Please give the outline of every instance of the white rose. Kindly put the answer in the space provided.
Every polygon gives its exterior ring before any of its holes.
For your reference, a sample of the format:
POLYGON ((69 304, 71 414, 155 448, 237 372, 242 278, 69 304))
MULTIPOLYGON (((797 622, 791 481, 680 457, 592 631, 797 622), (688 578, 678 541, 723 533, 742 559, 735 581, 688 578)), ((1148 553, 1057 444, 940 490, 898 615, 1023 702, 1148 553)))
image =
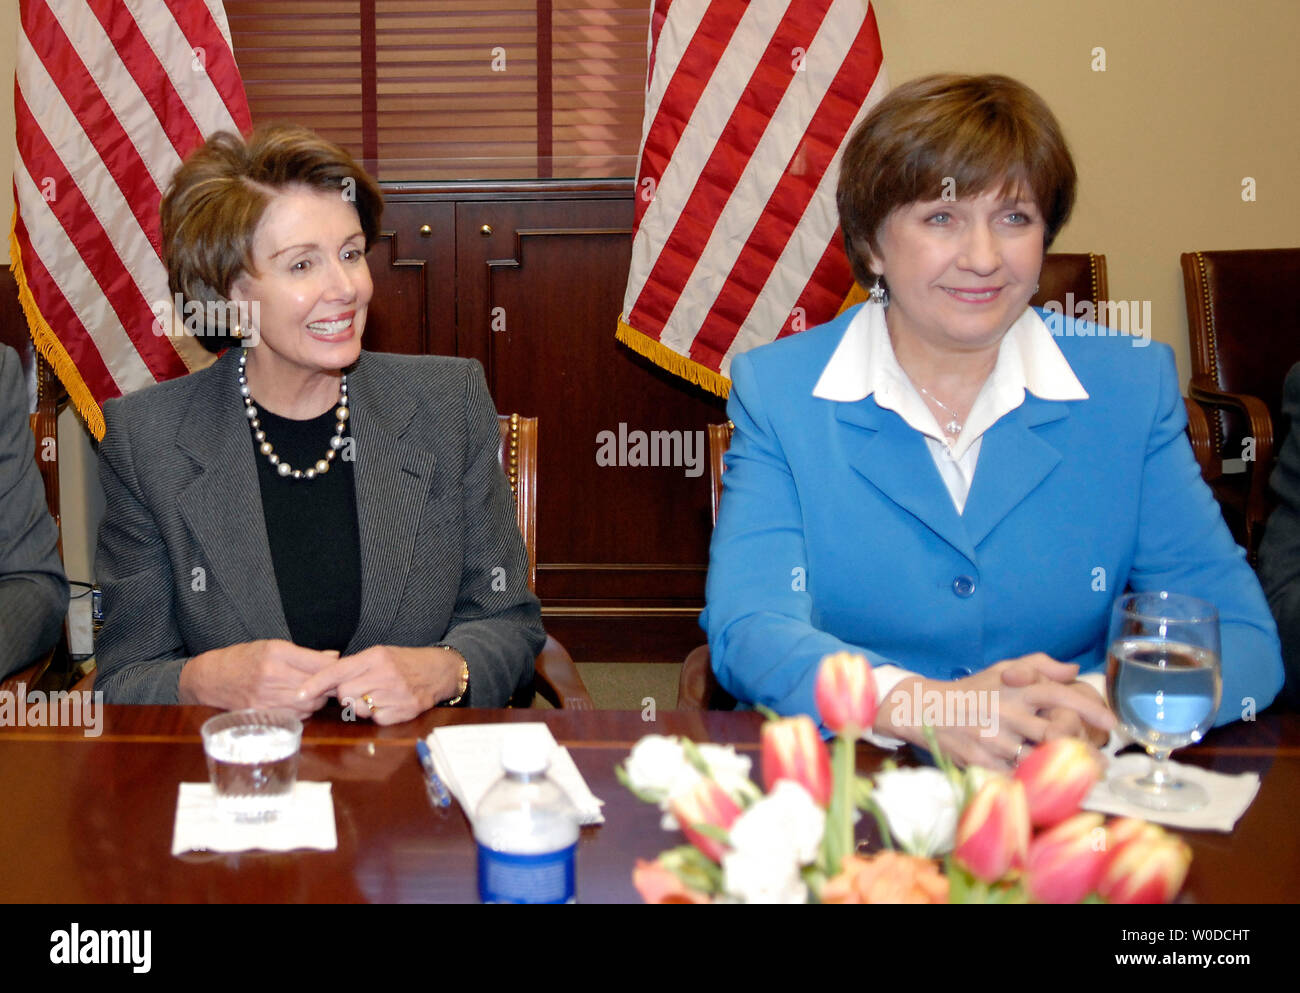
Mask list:
POLYGON ((763 904, 806 904, 808 897, 807 887, 800 875, 798 865, 792 861, 778 862, 760 852, 732 851, 723 855, 723 890, 729 896, 744 903, 763 904))
POLYGON ((648 735, 639 740, 633 748, 624 765, 630 787, 637 795, 649 802, 659 803, 669 796, 672 789, 682 778, 683 771, 691 771, 680 742, 677 738, 658 735, 648 735))
POLYGON ((954 845, 958 815, 959 793, 947 776, 936 767, 887 771, 876 775, 872 798, 884 814, 894 840, 909 854, 929 858, 950 852, 954 845))
POLYGON ((815 861, 825 828, 825 814, 801 785, 789 780, 781 780, 771 792, 743 812, 732 826, 729 836, 732 850, 768 857, 775 862, 804 865, 815 861))
POLYGON ((698 751, 708 768, 711 776, 734 800, 743 805, 756 799, 762 794, 750 777, 752 761, 749 757, 736 753, 734 746, 705 743, 697 746, 698 751))

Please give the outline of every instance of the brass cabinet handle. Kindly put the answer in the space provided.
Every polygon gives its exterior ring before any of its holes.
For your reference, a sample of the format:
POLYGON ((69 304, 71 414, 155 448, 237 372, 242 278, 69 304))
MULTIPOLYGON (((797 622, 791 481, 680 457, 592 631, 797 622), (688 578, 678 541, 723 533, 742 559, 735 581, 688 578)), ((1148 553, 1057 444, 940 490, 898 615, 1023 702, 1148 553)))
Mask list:
POLYGON ((424 224, 419 229, 419 233, 421 237, 431 237, 432 233, 432 227, 428 224, 424 224))
POLYGON ((493 233, 493 229, 491 225, 487 224, 483 224, 479 230, 481 235, 485 237, 491 236, 493 233))

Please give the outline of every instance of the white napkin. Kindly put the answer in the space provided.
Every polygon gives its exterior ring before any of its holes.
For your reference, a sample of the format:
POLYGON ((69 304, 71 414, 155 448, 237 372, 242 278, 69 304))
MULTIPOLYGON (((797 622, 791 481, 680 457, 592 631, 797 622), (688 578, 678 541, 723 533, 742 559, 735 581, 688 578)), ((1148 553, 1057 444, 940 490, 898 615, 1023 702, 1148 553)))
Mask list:
POLYGON ((1197 810, 1187 812, 1161 811, 1138 806, 1121 798, 1110 789, 1109 783, 1117 778, 1134 773, 1146 773, 1152 761, 1146 754, 1131 753, 1120 756, 1111 755, 1105 779, 1095 785, 1083 802, 1083 808, 1103 813, 1134 817, 1183 829, 1231 832, 1258 792, 1260 780, 1257 773, 1230 775, 1212 772, 1197 766, 1168 761, 1171 773, 1176 773, 1177 777, 1203 785, 1210 797, 1208 805, 1197 810))
POLYGON ((177 855, 191 851, 236 852, 252 850, 287 851, 297 849, 336 850, 337 838, 330 782, 295 782, 291 805, 274 820, 264 823, 238 823, 217 811, 214 792, 210 783, 180 783, 171 853, 177 855))
POLYGON ((435 728, 426 738, 436 769, 471 821, 483 796, 502 775, 501 752, 506 736, 523 732, 535 734, 551 749, 549 775, 567 794, 579 811, 579 823, 585 826, 603 824, 602 801, 593 795, 567 749, 557 744, 547 725, 542 722, 502 723, 489 724, 458 724, 435 728))

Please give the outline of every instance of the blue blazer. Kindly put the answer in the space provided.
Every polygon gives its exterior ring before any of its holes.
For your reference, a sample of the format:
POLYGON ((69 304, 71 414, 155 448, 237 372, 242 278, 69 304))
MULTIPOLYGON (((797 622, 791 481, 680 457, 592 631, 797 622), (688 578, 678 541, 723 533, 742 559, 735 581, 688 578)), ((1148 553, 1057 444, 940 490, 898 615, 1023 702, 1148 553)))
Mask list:
POLYGON ((1192 593, 1217 605, 1222 619, 1223 694, 1218 725, 1269 705, 1282 685, 1283 671, 1276 629, 1259 584, 1226 527, 1184 435, 1186 416, 1171 350, 1040 310, 1089 399, 1050 402, 1031 395, 986 432, 964 514, 958 514, 921 435, 873 397, 850 403, 816 398, 811 393, 857 308, 825 325, 736 357, 728 413, 736 426, 728 455, 718 522, 712 540, 703 625, 719 682, 738 699, 783 712, 817 714, 812 693, 818 661, 826 654, 848 648, 934 679, 957 679, 1004 659, 1039 651, 1088 671, 1103 670, 1111 606, 1126 588, 1192 593))

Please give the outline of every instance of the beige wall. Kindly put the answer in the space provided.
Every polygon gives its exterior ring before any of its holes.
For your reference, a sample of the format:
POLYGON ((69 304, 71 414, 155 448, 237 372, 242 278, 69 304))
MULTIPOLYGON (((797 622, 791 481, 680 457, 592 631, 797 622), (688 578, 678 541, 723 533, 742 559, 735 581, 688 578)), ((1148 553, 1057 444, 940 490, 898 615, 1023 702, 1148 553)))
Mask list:
POLYGON ((1300 63, 1293 48, 1300 37, 1300 3, 1287 0, 874 0, 890 82, 895 84, 934 71, 999 72, 1018 78, 1038 90, 1063 124, 1080 174, 1079 198, 1072 219, 1053 246, 1058 251, 1091 251, 1106 254, 1112 299, 1151 301, 1154 338, 1174 346, 1184 382, 1189 375, 1186 313, 1178 254, 1195 250, 1300 246, 1300 168, 1300 135, 1294 102, 1300 90, 1300 63), (1243 177, 1256 180, 1256 202, 1242 201, 1243 177), (1104 48, 1106 71, 1093 71, 1093 49, 1104 48))
MULTIPOLYGON (((1082 181, 1075 216, 1056 243, 1059 250, 1104 252, 1108 259, 1112 298, 1151 301, 1155 338, 1175 346, 1184 378, 1188 375, 1185 314, 1178 255, 1185 250, 1292 246, 1298 244, 1300 136, 1294 102, 1300 90, 1300 64, 1293 47, 1300 34, 1300 4, 1291 0, 910 0, 874 0, 890 77, 896 83, 936 70, 997 71, 1020 78, 1039 90, 1061 119, 1074 150, 1082 181), (1257 201, 1242 201, 1242 178, 1256 179, 1257 201), (1105 49, 1106 71, 1092 70, 1096 47, 1105 49)), ((98 504, 90 448, 84 432, 69 413, 61 421, 65 552, 72 577, 89 577, 98 504)), ((11 79, 18 21, 16 0, 0 0, 0 79, 11 79)), ((12 103, 0 98, 0 130, 11 152, 0 157, 0 180, 9 191, 13 127, 12 103)))

